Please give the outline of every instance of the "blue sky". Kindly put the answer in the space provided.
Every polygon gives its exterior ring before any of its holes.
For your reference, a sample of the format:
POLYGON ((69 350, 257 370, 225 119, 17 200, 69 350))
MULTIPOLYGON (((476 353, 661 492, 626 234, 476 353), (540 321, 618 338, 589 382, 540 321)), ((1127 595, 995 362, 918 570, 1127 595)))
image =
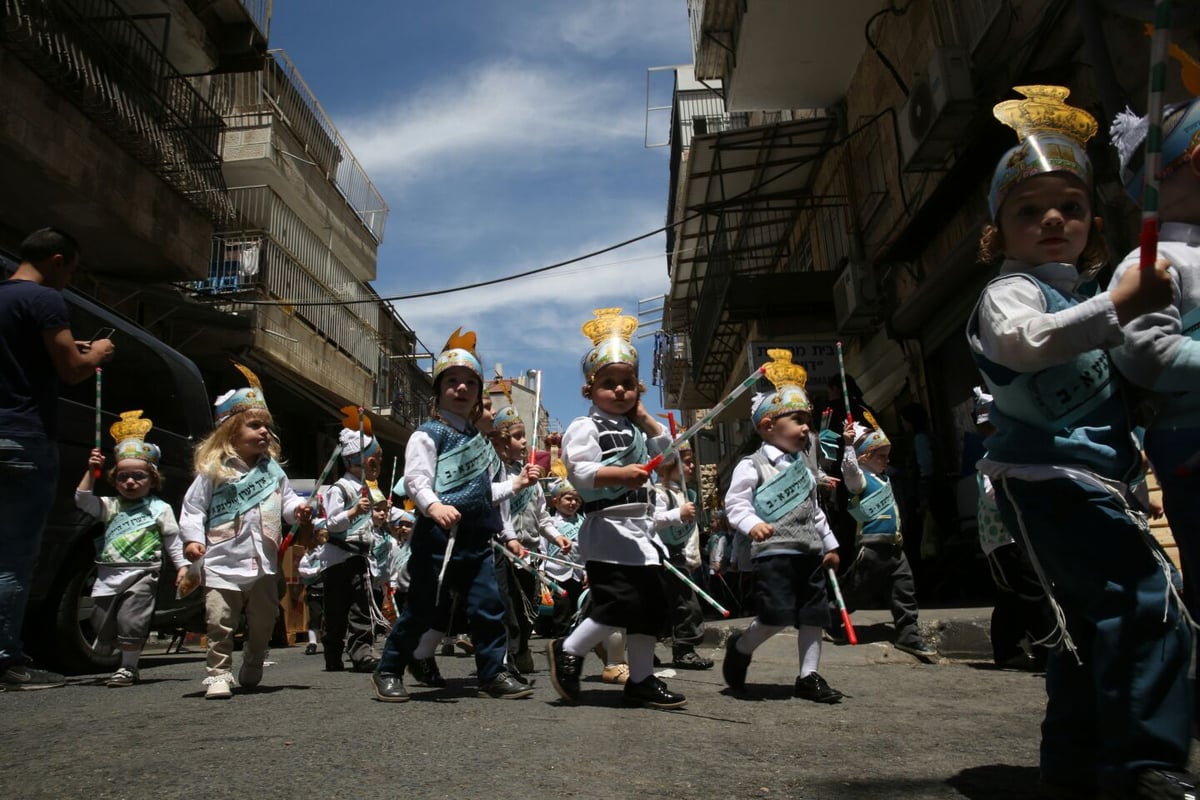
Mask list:
MULTIPOLYGON (((385 296, 441 288, 509 275, 594 251, 663 226, 666 212, 669 150, 645 148, 647 67, 691 62, 686 0, 645 0, 404 3, 359 0, 334 6, 317 0, 275 2, 269 44, 286 51, 387 200, 391 211, 379 257, 376 291, 385 296)), ((578 361, 590 344, 578 329, 596 307, 618 306, 635 315, 639 300, 663 294, 668 286, 663 234, 579 264, 489 288, 395 304, 398 312, 434 352, 457 325, 476 330, 486 371, 499 361, 508 377, 541 368, 544 376, 543 405, 563 426, 585 410, 578 361)), ((649 384, 652 339, 638 339, 643 379, 649 384)), ((652 105, 669 103, 670 78, 658 73, 652 105)), ((652 117, 651 142, 667 139, 667 117, 652 117)), ((659 412, 659 389, 650 386, 646 405, 659 412)))

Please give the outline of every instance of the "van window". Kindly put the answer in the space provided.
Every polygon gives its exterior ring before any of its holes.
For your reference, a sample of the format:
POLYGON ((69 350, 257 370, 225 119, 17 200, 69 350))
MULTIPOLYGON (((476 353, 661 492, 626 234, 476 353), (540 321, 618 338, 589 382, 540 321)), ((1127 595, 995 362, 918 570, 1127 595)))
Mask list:
MULTIPOLYGON (((71 302, 68 294, 72 331, 76 338, 86 340, 104 327, 116 328, 112 337, 116 350, 115 357, 102 368, 102 406, 105 412, 115 415, 123 411, 142 409, 147 417, 154 421, 156 429, 187 434, 189 426, 183 410, 189 406, 177 397, 176 382, 162 357, 132 334, 128 323, 118 318, 104 319, 71 302)), ((86 380, 78 384, 61 387, 60 396, 65 400, 95 407, 95 380, 86 380)), ((102 434, 108 442, 106 425, 102 434)))

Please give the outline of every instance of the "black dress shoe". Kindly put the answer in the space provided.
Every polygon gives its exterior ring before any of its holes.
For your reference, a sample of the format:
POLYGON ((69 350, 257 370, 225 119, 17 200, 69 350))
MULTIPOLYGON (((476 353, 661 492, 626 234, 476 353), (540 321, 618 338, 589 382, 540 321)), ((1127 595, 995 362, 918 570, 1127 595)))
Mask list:
POLYGON ((353 663, 353 671, 357 673, 371 673, 375 672, 378 666, 379 660, 372 656, 368 656, 358 661, 353 663))
POLYGON ((1100 800, 1142 800, 1143 798, 1157 800, 1200 800, 1200 778, 1184 771, 1158 768, 1143 768, 1126 779, 1126 784, 1116 791, 1106 787, 1100 794, 1100 800))
POLYGON ((446 682, 441 674, 434 657, 420 659, 415 657, 408 665, 409 672, 419 683, 438 688, 446 686, 446 682))
POLYGON ((313 655, 317 654, 318 650, 316 643, 310 643, 305 647, 304 654, 307 655, 313 655))
POLYGON ((519 699, 531 696, 534 691, 531 687, 518 681, 508 672, 501 672, 489 681, 479 686, 477 694, 481 697, 489 697, 497 699, 519 699))
POLYGON ((623 693, 623 702, 627 705, 669 709, 680 708, 686 705, 686 699, 683 695, 671 692, 663 681, 652 675, 640 682, 627 681, 624 686, 623 693))
POLYGON ((580 688, 579 684, 583 658, 567 653, 563 649, 563 638, 552 641, 548 649, 550 679, 553 686, 564 702, 573 704, 578 702, 580 695, 580 688))
POLYGON ((816 672, 812 672, 808 676, 798 677, 795 686, 794 696, 815 702, 829 704, 839 702, 843 697, 842 693, 830 687, 824 679, 816 672))
POLYGON ((701 656, 693 650, 687 650, 685 651, 676 651, 673 657, 673 666, 680 669, 701 670, 711 669, 715 664, 712 660, 701 656))
POLYGON ((723 677, 727 685, 738 692, 744 689, 747 672, 752 659, 751 655, 743 654, 737 650, 736 646, 742 635, 740 632, 729 637, 725 650, 725 656, 722 666, 723 677))
POLYGON ((330 672, 336 672, 345 671, 345 666, 344 662, 340 660, 336 661, 331 661, 326 659, 325 671, 330 672))
POLYGON ((403 702, 410 699, 403 683, 402 677, 396 674, 375 672, 372 676, 372 680, 378 700, 385 702, 403 702))

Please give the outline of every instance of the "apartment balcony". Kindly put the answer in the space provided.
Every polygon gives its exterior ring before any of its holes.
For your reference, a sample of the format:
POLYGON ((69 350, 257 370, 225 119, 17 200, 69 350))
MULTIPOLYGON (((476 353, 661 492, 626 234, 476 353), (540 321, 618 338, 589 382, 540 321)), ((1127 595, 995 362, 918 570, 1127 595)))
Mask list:
POLYGON ((30 69, 77 107, 135 159, 177 191, 187 201, 219 225, 233 216, 220 168, 220 140, 224 125, 220 115, 195 88, 191 79, 178 73, 158 48, 113 0, 3 0, 3 23, 0 27, 0 44, 17 55, 30 69))
MULTIPOLYGON (((195 16, 204 27, 215 54, 215 62, 211 68, 203 71, 229 72, 256 69, 267 47, 272 9, 272 0, 185 0, 195 16)), ((159 4, 157 0, 141 0, 159 4)))
POLYGON ((232 185, 268 185, 283 196, 312 230, 326 230, 333 250, 361 282, 375 279, 377 245, 382 241, 388 210, 386 202, 283 50, 274 50, 264 59, 261 70, 213 76, 213 88, 228 127, 223 152, 225 177, 232 185))
POLYGON ((835 3, 824 0, 688 0, 696 77, 702 80, 721 79, 728 111, 745 111, 828 107, 838 102, 844 95, 866 46, 863 28, 872 15, 888 6, 886 0, 844 0, 835 3))

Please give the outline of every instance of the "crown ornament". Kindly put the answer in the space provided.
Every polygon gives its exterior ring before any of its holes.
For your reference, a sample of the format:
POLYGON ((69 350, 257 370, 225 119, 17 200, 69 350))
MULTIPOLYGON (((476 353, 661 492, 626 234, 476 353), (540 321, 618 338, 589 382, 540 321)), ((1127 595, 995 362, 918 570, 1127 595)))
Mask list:
POLYGON ((605 340, 616 337, 626 342, 631 342, 633 334, 638 326, 638 320, 634 317, 621 314, 622 307, 593 309, 593 314, 595 318, 584 323, 581 327, 582 332, 592 341, 593 345, 598 345, 605 340))
POLYGON ((143 410, 133 410, 120 413, 120 420, 110 425, 110 434, 117 443, 130 439, 143 440, 153 427, 152 419, 142 417, 143 410))
POLYGON ((807 371, 800 365, 793 363, 793 353, 788 349, 782 348, 778 349, 768 349, 767 354, 772 360, 764 369, 767 379, 778 389, 786 385, 793 385, 805 389, 807 381, 807 371))
POLYGON ((1019 140, 1023 142, 1032 135, 1040 133, 1055 133, 1068 136, 1082 143, 1086 143, 1098 132, 1098 124, 1095 118, 1084 110, 1068 105, 1064 102, 1071 92, 1067 87, 1048 85, 1028 85, 1012 87, 1018 93, 1024 95, 1025 99, 1004 101, 995 105, 992 110, 995 118, 1015 131, 1019 140))

